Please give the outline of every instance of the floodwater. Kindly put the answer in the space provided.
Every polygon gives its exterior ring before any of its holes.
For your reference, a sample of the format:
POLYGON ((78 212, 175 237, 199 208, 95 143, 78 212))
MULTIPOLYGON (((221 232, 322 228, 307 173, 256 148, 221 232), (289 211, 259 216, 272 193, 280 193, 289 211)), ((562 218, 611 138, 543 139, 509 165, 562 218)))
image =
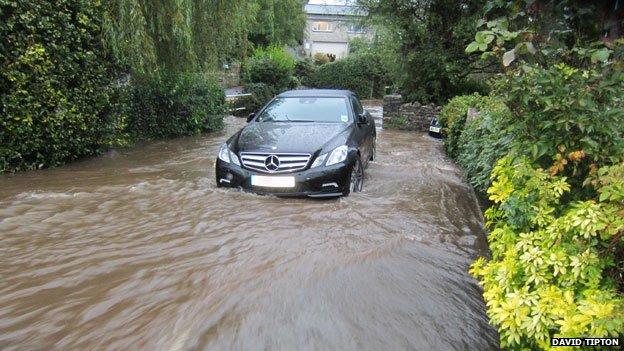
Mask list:
POLYGON ((141 144, 136 147, 54 169, 0 177, 0 350, 498 350, 497 332, 488 325, 480 289, 466 271, 476 256, 487 254, 481 215, 472 190, 463 182, 461 171, 444 156, 440 142, 422 134, 379 130, 377 160, 368 167, 363 192, 337 200, 286 199, 215 188, 213 164, 219 145, 245 122, 231 116, 223 133, 141 144))

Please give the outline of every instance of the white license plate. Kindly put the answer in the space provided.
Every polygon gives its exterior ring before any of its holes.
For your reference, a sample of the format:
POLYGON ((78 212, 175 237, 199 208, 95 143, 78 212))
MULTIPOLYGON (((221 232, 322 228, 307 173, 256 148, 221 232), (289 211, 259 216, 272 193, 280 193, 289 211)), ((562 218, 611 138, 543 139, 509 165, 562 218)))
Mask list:
POLYGON ((279 176, 267 176, 251 175, 251 182, 252 186, 266 187, 279 188, 295 188, 295 177, 279 176))
POLYGON ((429 129, 430 131, 435 133, 439 133, 441 128, 439 127, 435 127, 431 126, 429 129))

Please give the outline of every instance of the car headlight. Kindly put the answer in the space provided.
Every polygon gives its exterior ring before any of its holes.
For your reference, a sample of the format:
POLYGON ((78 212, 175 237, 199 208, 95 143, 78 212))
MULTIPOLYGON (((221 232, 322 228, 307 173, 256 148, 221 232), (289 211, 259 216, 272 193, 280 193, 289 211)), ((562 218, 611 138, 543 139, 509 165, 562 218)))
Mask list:
POLYGON ((220 149, 219 151, 218 158, 227 163, 232 163, 238 166, 241 166, 240 162, 238 158, 233 152, 229 150, 227 144, 223 144, 220 149))
POLYGON ((327 159, 326 163, 326 167, 346 160, 348 152, 348 148, 345 144, 336 148, 332 151, 327 159))
POLYGON ((316 159, 311 166, 311 168, 317 167, 322 165, 326 158, 327 158, 328 154, 326 152, 325 154, 319 155, 316 159))

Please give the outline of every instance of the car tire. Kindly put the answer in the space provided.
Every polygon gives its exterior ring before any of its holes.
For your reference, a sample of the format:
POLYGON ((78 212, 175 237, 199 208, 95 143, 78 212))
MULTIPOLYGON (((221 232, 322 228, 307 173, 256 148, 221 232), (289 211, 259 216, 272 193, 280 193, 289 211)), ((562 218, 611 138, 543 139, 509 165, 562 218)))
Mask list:
POLYGON ((371 161, 375 161, 376 159, 376 136, 373 140, 372 146, 372 150, 371 155, 369 160, 371 161))
POLYGON ((344 196, 346 196, 353 192, 358 192, 362 191, 364 175, 364 169, 361 160, 359 156, 357 156, 355 161, 349 174, 349 182, 347 190, 344 196))

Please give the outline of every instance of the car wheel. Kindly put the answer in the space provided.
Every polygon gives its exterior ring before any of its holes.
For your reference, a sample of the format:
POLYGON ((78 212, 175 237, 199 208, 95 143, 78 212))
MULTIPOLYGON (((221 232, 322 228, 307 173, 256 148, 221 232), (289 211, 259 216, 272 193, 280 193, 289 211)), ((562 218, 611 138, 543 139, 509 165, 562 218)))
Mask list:
POLYGON ((346 195, 353 192, 360 192, 363 186, 364 170, 359 155, 355 161, 350 173, 348 193, 346 195))
POLYGON ((371 156, 369 160, 371 161, 375 161, 376 157, 376 138, 374 138, 373 141, 372 145, 372 149, 371 156))

